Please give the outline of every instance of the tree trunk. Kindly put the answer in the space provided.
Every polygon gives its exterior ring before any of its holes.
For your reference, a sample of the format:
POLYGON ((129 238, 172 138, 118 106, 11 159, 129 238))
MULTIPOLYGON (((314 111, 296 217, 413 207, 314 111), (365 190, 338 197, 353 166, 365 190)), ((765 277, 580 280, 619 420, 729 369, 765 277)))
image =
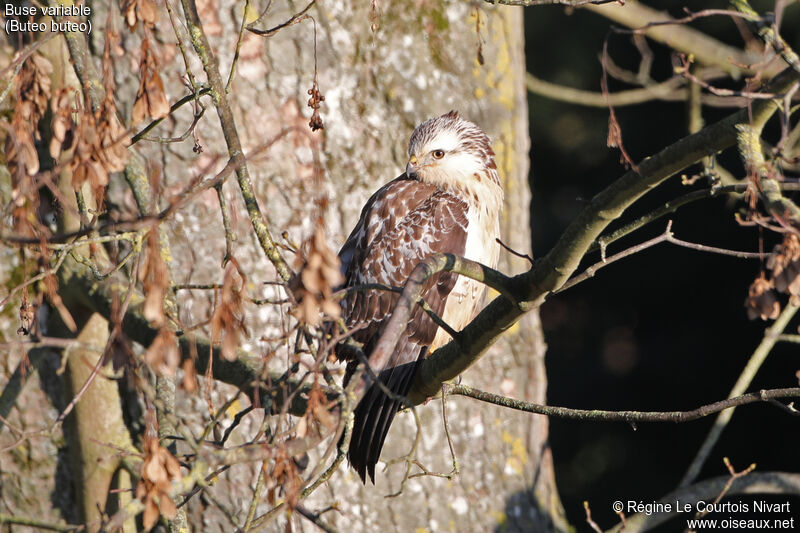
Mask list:
MULTIPOLYGON (((423 120, 454 109, 486 130, 492 140, 506 196, 501 238, 511 249, 530 253, 528 132, 522 9, 464 2, 345 2, 317 2, 308 13, 315 18, 287 26, 268 38, 245 32, 229 97, 258 199, 275 239, 290 244, 304 241, 322 210, 331 247, 338 249, 357 220, 361 207, 375 190, 404 171, 408 139, 414 127, 423 120), (307 92, 316 85, 325 97, 320 112, 325 128, 316 134, 308 130, 307 92), (324 169, 321 183, 315 167, 324 169)), ((304 504, 313 511, 337 502, 340 513, 325 513, 324 519, 344 531, 398 530, 561 531, 567 527, 555 485, 551 455, 547 443, 547 419, 459 397, 449 397, 446 416, 460 471, 452 481, 428 476, 408 480, 398 497, 384 498, 399 489, 406 464, 397 463, 377 475, 377 487, 363 486, 345 466, 304 504)), ((537 313, 532 311, 462 377, 469 385, 532 401, 545 402, 544 344, 537 313)), ((226 244, 215 191, 209 190, 163 226, 169 233, 174 283, 219 283, 226 244)), ((210 107, 197 124, 196 137, 177 143, 140 141, 133 149, 142 155, 155 189, 170 194, 184 188, 195 175, 212 176, 229 158, 218 121, 210 107)), ((236 465, 215 480, 213 506, 197 496, 189 501, 189 522, 202 531, 230 531, 231 523, 217 504, 238 515, 247 510, 259 465, 236 465)), ((275 270, 259 249, 235 183, 229 179, 221 188, 231 214, 232 254, 250 278, 248 289, 257 299, 281 294, 261 282, 276 279, 275 270)), ((215 0, 198 1, 200 16, 226 80, 236 47, 244 3, 222 10, 215 0)), ((438 399, 418 408, 422 433, 416 457, 429 471, 447 473, 453 468, 438 399)), ((163 12, 154 32, 158 66, 170 104, 188 93, 181 79, 186 70, 168 17, 163 12)), ((115 57, 116 99, 121 117, 129 117, 137 89, 140 32, 119 31, 126 55, 115 57)), ((247 309, 247 324, 251 334, 241 347, 269 355, 277 349, 269 340, 285 331, 286 317, 266 306, 247 309)), ((417 425, 409 412, 398 415, 383 452, 384 462, 405 455, 411 446, 417 425)), ((207 423, 208 407, 201 395, 178 391, 176 413, 199 428, 207 423)), ((180 320, 190 325, 209 315, 212 300, 205 294, 179 293, 180 320)), ((149 133, 149 137, 180 137, 192 123, 192 106, 186 105, 149 133)), ((139 215, 127 187, 118 176, 110 183, 109 198, 127 215, 139 215)), ((261 28, 275 28, 303 7, 279 5, 258 23, 261 28)), ((204 76, 183 24, 177 24, 194 78, 203 83, 204 76)), ((103 51, 104 6, 93 8, 93 51, 103 51)), ((528 269, 527 260, 503 252, 500 269, 509 274, 528 269)), ((231 390, 218 385, 211 396, 217 409, 231 390)), ((250 416, 240 425, 242 434, 258 427, 250 416)), ((110 19, 117 29, 125 26, 115 8, 110 19)), ((272 507, 265 500, 256 509, 257 516, 272 507)), ((82 438, 96 438, 93 430, 81 428, 82 438)), ((242 438, 236 430, 228 445, 242 438)), ((177 19, 184 14, 173 2, 177 19)), ((235 402, 229 412, 242 408, 235 402)))

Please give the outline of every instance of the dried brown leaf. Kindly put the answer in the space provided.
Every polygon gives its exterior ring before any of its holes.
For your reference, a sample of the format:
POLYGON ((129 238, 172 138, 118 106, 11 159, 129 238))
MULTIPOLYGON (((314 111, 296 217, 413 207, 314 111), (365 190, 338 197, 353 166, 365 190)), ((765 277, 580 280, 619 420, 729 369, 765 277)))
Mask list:
POLYGON ((145 529, 149 531, 154 526, 157 521, 159 515, 159 511, 158 506, 152 497, 147 497, 145 501, 145 508, 143 514, 143 525, 145 529))
POLYGON ((177 513, 177 507, 170 497, 166 496, 162 496, 159 500, 159 504, 161 513, 165 518, 170 519, 174 518, 177 513))
POLYGON ((174 376, 180 361, 180 353, 177 338, 173 332, 167 328, 162 328, 145 353, 145 360, 150 367, 158 374, 168 376, 174 376))
POLYGON ((244 322, 243 291, 245 280, 237 268, 235 260, 231 260, 226 269, 223 281, 223 285, 219 300, 216 305, 211 320, 211 330, 212 342, 217 343, 221 342, 222 357, 233 362, 237 357, 236 350, 239 344, 239 340, 242 334, 248 335, 244 322))
POLYGON ((749 289, 748 294, 745 304, 747 311, 748 317, 751 321, 757 318, 764 320, 777 318, 780 312, 780 306, 771 281, 767 280, 765 274, 762 272, 759 277, 754 280, 749 289))
POLYGON ((29 302, 27 289, 22 294, 22 298, 19 310, 20 328, 18 328, 17 333, 21 335, 29 335, 31 331, 34 322, 35 314, 33 305, 29 302))
POLYGON ((194 362, 192 359, 186 359, 182 365, 183 373, 182 386, 189 394, 193 393, 197 390, 198 386, 197 374, 194 362))
POLYGON ((12 126, 11 131, 5 142, 5 156, 11 175, 16 181, 15 185, 19 185, 27 181, 25 176, 32 176, 38 173, 39 169, 39 159, 34 145, 34 141, 31 129, 23 122, 18 122, 15 114, 12 126))
POLYGON ((35 137, 39 140, 38 123, 47 111, 51 92, 51 81, 50 76, 53 72, 53 67, 48 59, 37 52, 31 55, 24 63, 17 78, 18 98, 15 114, 19 113, 22 118, 28 122, 35 137))
POLYGON ((143 461, 140 480, 136 492, 137 496, 145 505, 143 520, 144 527, 148 530, 154 526, 160 513, 167 518, 175 517, 176 507, 170 496, 170 488, 172 482, 181 478, 179 463, 168 450, 160 445, 156 437, 145 434, 145 456, 143 461))
POLYGON ((132 113, 132 122, 136 124, 146 119, 157 119, 166 116, 169 112, 169 106, 160 76, 158 72, 158 66, 153 55, 149 53, 143 57, 140 72, 141 77, 140 84, 137 94, 132 113))
POLYGON ((767 262, 767 267, 772 271, 772 279, 774 286, 777 291, 790 294, 793 299, 800 299, 800 240, 794 233, 786 233, 781 244, 777 245, 773 251, 767 262))
POLYGON ((152 29, 157 21, 158 15, 156 4, 149 0, 126 0, 122 3, 121 7, 126 23, 131 31, 134 31, 141 21, 146 28, 152 29))
POLYGON ((321 313, 335 319, 339 317, 341 313, 340 305, 333 299, 334 289, 344 281, 340 271, 340 264, 338 256, 328 247, 322 228, 318 227, 313 236, 303 244, 304 253, 297 266, 300 270, 299 275, 294 277, 290 283, 290 288, 298 303, 292 312, 298 320, 313 326, 318 326, 321 322, 321 313))
POLYGON ((145 300, 143 308, 143 316, 155 326, 162 326, 166 320, 166 316, 164 312, 164 302, 169 285, 169 275, 167 266, 161 254, 161 249, 157 231, 153 229, 148 236, 144 263, 141 268, 139 277, 143 285, 143 290, 145 294, 145 300))

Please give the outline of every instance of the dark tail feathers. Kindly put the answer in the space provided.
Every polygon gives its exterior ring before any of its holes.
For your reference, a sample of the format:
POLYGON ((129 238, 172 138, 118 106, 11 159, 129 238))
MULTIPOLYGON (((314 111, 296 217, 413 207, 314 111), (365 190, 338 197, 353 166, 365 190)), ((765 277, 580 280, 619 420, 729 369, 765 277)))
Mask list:
MULTIPOLYGON (((351 465, 358 473, 361 479, 365 484, 367 473, 374 484, 375 467, 393 419, 403 402, 391 399, 385 394, 377 384, 373 384, 367 391, 355 409, 353 429, 348 454, 348 459, 351 465)), ((399 396, 405 396, 409 390, 418 365, 418 360, 381 371, 378 378, 390 391, 399 396)))

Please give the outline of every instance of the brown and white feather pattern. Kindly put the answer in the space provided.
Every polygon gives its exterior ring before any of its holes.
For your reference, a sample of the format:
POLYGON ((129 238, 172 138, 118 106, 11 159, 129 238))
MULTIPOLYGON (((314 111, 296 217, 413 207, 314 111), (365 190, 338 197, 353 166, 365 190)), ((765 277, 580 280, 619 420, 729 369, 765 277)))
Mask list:
MULTIPOLYGON (((359 221, 339 253, 346 287, 375 283, 401 288, 416 265, 434 253, 451 253, 495 267, 498 259, 499 216, 502 207, 503 195, 488 137, 474 124, 451 112, 423 123, 413 132, 409 145, 409 163, 406 173, 385 185, 370 198, 362 211, 359 221)), ((420 359, 450 340, 448 335, 417 305, 413 310, 406 330, 385 368, 372 368, 382 382, 396 394, 403 395, 407 393, 420 359)), ((367 473, 374 481, 374 469, 391 422, 400 405, 390 399, 376 386, 371 386, 356 408, 348 458, 364 481, 367 473)), ((484 293, 484 285, 447 271, 430 277, 423 289, 423 297, 432 310, 454 329, 460 330, 476 315, 484 293)), ((398 299, 397 293, 379 290, 354 290, 342 302, 344 320, 348 329, 356 329, 352 337, 362 344, 368 358, 398 299)), ((348 358, 347 350, 339 349, 339 357, 348 358)))

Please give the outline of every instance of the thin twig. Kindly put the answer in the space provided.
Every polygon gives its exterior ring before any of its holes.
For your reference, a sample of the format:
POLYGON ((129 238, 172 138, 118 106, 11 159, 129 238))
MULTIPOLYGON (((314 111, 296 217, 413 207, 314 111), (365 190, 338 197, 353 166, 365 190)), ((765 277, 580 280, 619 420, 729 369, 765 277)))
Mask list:
POLYGON ((698 516, 703 516, 708 513, 710 508, 721 501, 729 491, 734 481, 751 473, 756 467, 755 463, 750 464, 747 468, 739 472, 736 472, 728 457, 723 457, 723 462, 731 475, 720 492, 712 503, 712 505, 707 507, 706 510, 699 514, 698 516))
POLYGON ((761 402, 769 403, 769 399, 788 398, 800 398, 800 388, 769 389, 745 394, 708 404, 689 411, 618 411, 577 409, 544 405, 517 400, 476 389, 465 385, 460 384, 448 386, 448 394, 465 396, 489 403, 521 411, 545 415, 552 417, 576 420, 594 420, 631 423, 650 422, 663 422, 682 423, 699 419, 737 406, 761 402))
POLYGON ((777 336, 777 340, 783 342, 788 342, 798 344, 800 344, 800 335, 794 334, 782 334, 777 336))
POLYGON ((304 16, 308 11, 316 2, 316 0, 312 0, 307 6, 284 22, 272 28, 264 30, 253 27, 258 23, 259 23, 266 13, 266 11, 255 21, 246 26, 247 30, 257 35, 268 37, 270 37, 283 29, 298 23, 304 20, 304 16))
POLYGON ((700 86, 717 96, 726 97, 741 97, 752 100, 757 99, 771 100, 777 98, 779 95, 769 93, 748 91, 741 91, 715 87, 696 76, 690 70, 691 64, 685 55, 680 56, 682 66, 676 69, 676 72, 690 81, 700 86))
POLYGON ((163 144, 175 143, 182 142, 188 138, 189 136, 194 134, 196 126, 204 114, 205 108, 201 106, 200 107, 199 111, 194 114, 192 122, 184 133, 176 137, 153 137, 143 136, 138 138, 137 140, 143 140, 163 144))
POLYGON ((618 3, 623 4, 623 0, 483 0, 486 2, 493 5, 497 4, 501 5, 514 6, 530 7, 546 5, 581 6, 590 5, 600 5, 612 3, 618 3))
MULTIPOLYGON (((193 101, 202 96, 210 93, 210 88, 206 87, 202 87, 197 94, 189 94, 176 101, 170 108, 168 114, 163 117, 154 120, 131 137, 131 146, 140 140, 144 139, 147 134, 175 111, 187 103, 193 101)), ((195 125, 197 118, 195 114, 195 125)))
POLYGON ((309 511, 301 504, 297 504, 294 509, 302 516, 327 533, 338 533, 338 530, 334 528, 325 522, 321 520, 320 513, 313 513, 309 511))
POLYGON ((386 463, 384 470, 385 471, 394 464, 401 462, 405 462, 406 468, 403 478, 397 491, 393 493, 386 495, 385 498, 394 498, 402 494, 404 491, 406 483, 411 477, 411 472, 412 466, 416 464, 416 452, 419 446, 421 439, 421 423, 416 409, 412 406, 411 411, 415 419, 416 429, 414 442, 406 455, 393 459, 386 463))
MULTIPOLYGON (((581 106, 606 108, 610 104, 616 107, 622 107, 642 104, 656 100, 667 101, 684 101, 688 93, 684 79, 680 77, 673 77, 663 82, 647 85, 641 88, 610 92, 606 95, 600 92, 589 91, 552 83, 538 78, 527 72, 526 77, 526 89, 533 94, 558 101, 581 106)), ((705 94, 700 96, 703 104, 714 107, 741 107, 746 103, 744 98, 732 96, 718 96, 711 94, 705 94)))
POLYGON ((602 257, 601 261, 589 267, 580 274, 575 276, 565 283, 558 289, 552 292, 556 294, 562 292, 592 277, 601 269, 619 260, 635 254, 660 243, 665 242, 679 246, 703 252, 712 253, 746 259, 764 259, 770 255, 769 253, 739 251, 720 248, 686 241, 676 238, 671 231, 672 221, 669 221, 664 232, 657 237, 631 247, 609 257, 602 257))
POLYGON ((203 28, 194 0, 181 0, 193 46, 201 61, 208 78, 212 98, 217 111, 228 149, 228 154, 234 166, 240 189, 253 229, 264 253, 271 262, 282 280, 287 282, 292 275, 292 271, 286 263, 274 241, 270 232, 266 225, 254 190, 233 114, 212 48, 203 28))
POLYGON ((233 82, 240 54, 242 44, 244 37, 244 32, 246 28, 248 12, 250 7, 250 0, 245 0, 245 2, 242 14, 242 19, 235 49, 235 51, 225 89, 229 94, 233 82))
POLYGON ((83 525, 58 524, 44 521, 35 518, 10 515, 0 513, 0 525, 7 524, 11 525, 12 524, 29 527, 41 530, 64 532, 73 532, 84 531, 87 527, 83 525))
MULTIPOLYGON (((648 29, 659 26, 670 25, 683 25, 696 19, 720 15, 735 18, 741 18, 752 21, 761 19, 758 15, 746 14, 731 10, 717 9, 708 9, 695 12, 691 12, 688 8, 684 8, 684 12, 686 12, 687 16, 670 20, 662 21, 657 21, 651 22, 641 27, 627 31, 631 33, 643 33, 648 29)), ((618 30, 624 32, 627 30, 618 30)))
POLYGON ((510 247, 503 242, 500 238, 495 238, 496 242, 504 249, 508 252, 517 257, 525 259, 532 265, 535 261, 531 255, 522 253, 515 250, 510 247))
POLYGON ((586 520, 587 524, 597 533, 603 533, 601 529, 597 524, 592 518, 589 503, 588 501, 584 501, 583 504, 585 512, 586 520))

